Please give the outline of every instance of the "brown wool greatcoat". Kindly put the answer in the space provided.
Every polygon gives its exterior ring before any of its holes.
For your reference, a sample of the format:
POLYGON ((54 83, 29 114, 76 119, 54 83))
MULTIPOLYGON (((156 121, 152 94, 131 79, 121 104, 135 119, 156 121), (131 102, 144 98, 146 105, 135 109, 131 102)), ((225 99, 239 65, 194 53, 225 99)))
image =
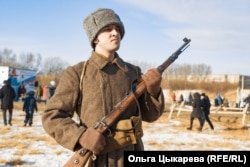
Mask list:
MULTIPOLYGON (((78 142, 79 138, 86 129, 88 127, 94 126, 94 124, 111 111, 130 91, 133 83, 141 79, 141 74, 139 68, 123 61, 117 54, 113 62, 108 62, 106 58, 93 52, 87 63, 85 73, 82 82, 82 103, 80 115, 80 120, 84 126, 75 123, 72 119, 78 103, 80 77, 83 69, 83 62, 67 68, 67 69, 60 80, 55 93, 49 101, 48 100, 47 106, 42 118, 43 126, 47 133, 51 135, 58 143, 64 147, 74 151, 80 147, 78 142)), ((152 122, 158 119, 162 114, 164 107, 164 100, 162 92, 161 92, 158 99, 155 99, 146 93, 141 96, 138 100, 140 104, 141 113, 143 121, 152 122)), ((105 167, 112 166, 123 166, 123 150, 143 150, 143 145, 141 139, 139 139, 136 145, 131 145, 124 148, 100 155, 99 155, 97 159, 91 166, 105 167)), ((138 107, 135 103, 127 109, 120 119, 127 119, 134 115, 138 115, 138 107)))

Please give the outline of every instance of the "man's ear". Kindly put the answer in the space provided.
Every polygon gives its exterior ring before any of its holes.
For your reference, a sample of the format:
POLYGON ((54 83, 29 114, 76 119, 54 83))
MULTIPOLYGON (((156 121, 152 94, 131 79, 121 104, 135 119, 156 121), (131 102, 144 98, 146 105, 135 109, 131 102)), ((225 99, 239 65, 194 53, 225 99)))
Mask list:
POLYGON ((94 44, 96 45, 99 41, 96 37, 93 41, 94 44))

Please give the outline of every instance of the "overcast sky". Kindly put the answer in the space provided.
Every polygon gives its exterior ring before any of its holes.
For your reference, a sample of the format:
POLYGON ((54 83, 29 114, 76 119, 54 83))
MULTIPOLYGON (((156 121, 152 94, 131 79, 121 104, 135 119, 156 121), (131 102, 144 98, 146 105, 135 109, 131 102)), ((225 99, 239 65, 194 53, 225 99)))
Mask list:
POLYGON ((88 58, 92 50, 82 25, 84 18, 90 13, 99 8, 112 8, 121 18, 125 26, 125 35, 118 53, 123 59, 128 61, 147 62, 153 64, 159 64, 171 55, 183 43, 182 39, 186 37, 191 39, 190 47, 182 53, 175 62, 177 64, 205 64, 211 66, 213 74, 237 74, 250 75, 250 0, 70 0, 0 0, 0 51, 5 48, 10 49, 19 56, 22 53, 28 53, 41 54, 44 60, 47 57, 60 57, 71 65, 88 58))

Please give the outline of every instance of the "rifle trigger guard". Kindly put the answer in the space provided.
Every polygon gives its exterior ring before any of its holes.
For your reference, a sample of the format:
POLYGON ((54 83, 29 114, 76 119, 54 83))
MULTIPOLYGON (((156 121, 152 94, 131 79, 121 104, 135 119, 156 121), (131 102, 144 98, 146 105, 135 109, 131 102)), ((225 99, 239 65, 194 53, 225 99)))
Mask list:
POLYGON ((105 136, 108 137, 112 136, 112 131, 108 128, 106 132, 105 131, 105 136))
MULTIPOLYGON (((111 132, 110 128, 107 128, 107 129, 104 134, 104 136, 109 137, 112 135, 112 130, 111 132)), ((100 121, 99 124, 100 124, 104 127, 108 127, 106 123, 104 121, 100 121)))

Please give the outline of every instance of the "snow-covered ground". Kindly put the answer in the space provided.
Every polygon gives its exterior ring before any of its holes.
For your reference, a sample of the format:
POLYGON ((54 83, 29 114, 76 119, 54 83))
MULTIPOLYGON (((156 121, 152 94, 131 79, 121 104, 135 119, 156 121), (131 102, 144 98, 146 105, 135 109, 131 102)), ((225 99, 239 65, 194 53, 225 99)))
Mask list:
MULTIPOLYGON (((46 166, 57 167, 62 167, 65 163, 73 154, 72 152, 60 146, 46 134, 42 127, 41 120, 41 113, 35 113, 34 118, 34 125, 31 127, 23 127, 24 112, 15 110, 13 118, 13 126, 9 127, 4 127, 2 123, 2 115, 0 122, 0 167, 10 167, 14 166, 23 167, 42 167, 46 166)), ((167 120, 167 116, 163 117, 163 118, 151 124, 143 123, 144 131, 143 140, 145 144, 145 150, 250 150, 250 143, 249 130, 244 130, 246 136, 242 138, 235 137, 232 131, 227 131, 225 137, 225 127, 217 123, 214 131, 211 131, 206 125, 202 133, 196 130, 190 131, 186 130, 188 123, 184 123, 183 120, 175 119, 167 120)))

